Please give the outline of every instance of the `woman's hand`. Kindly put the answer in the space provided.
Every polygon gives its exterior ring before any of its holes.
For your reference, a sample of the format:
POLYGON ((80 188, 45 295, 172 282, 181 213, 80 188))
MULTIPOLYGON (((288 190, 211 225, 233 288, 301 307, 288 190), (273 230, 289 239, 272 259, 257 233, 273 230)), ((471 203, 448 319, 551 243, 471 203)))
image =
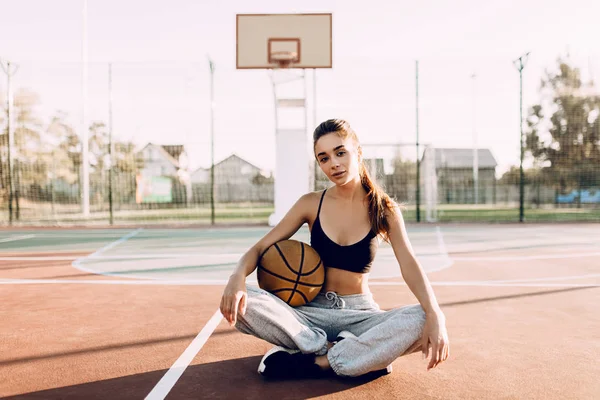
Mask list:
POLYGON ((237 313, 239 312, 242 316, 246 314, 247 294, 245 282, 245 277, 236 275, 232 275, 229 280, 227 285, 223 293, 220 305, 220 310, 226 320, 229 322, 230 326, 234 326, 237 320, 237 313))
POLYGON ((421 344, 424 359, 427 359, 429 355, 429 347, 431 344, 431 358, 427 368, 427 370, 434 368, 449 357, 449 341, 445 323, 445 315, 439 310, 436 312, 426 313, 426 321, 424 326, 421 344))

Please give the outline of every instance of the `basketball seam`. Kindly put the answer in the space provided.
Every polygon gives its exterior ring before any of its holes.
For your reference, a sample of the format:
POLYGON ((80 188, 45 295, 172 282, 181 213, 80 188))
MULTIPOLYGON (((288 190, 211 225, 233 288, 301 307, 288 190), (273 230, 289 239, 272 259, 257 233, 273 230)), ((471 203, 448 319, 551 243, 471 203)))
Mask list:
POLYGON ((302 276, 302 270, 303 266, 305 249, 304 248, 304 243, 300 242, 301 246, 301 256, 299 269, 297 274, 296 281, 293 288, 292 293, 291 293, 289 298, 288 303, 292 301, 293 296, 296 292, 297 287, 300 280, 302 276))
POLYGON ((316 266, 316 267, 312 269, 313 270, 307 272, 304 274, 301 275, 304 276, 310 275, 316 271, 322 263, 322 260, 319 260, 319 262, 316 266))
MULTIPOLYGON (((291 271, 296 274, 298 274, 302 276, 306 276, 310 275, 319 268, 319 267, 322 263, 322 261, 319 256, 319 263, 310 271, 303 274, 300 274, 300 273, 293 270, 283 255, 277 243, 274 243, 274 247, 276 248, 283 259, 286 266, 291 271)), ((260 259, 262 259, 269 249, 268 247, 267 249, 263 251, 259 258, 260 259)), ((304 242, 298 241, 302 244, 304 242)))
POLYGON ((259 259, 262 259, 265 254, 266 254, 269 249, 269 247, 267 247, 260 255, 259 259))
MULTIPOLYGON (((258 268, 265 272, 270 274, 285 281, 292 283, 296 283, 293 279, 287 278, 276 273, 271 271, 260 264, 258 264, 258 268)), ((323 286, 324 282, 320 284, 313 284, 301 282, 298 282, 299 285, 307 286, 312 287, 318 287, 323 286)))
MULTIPOLYGON (((270 292, 273 294, 281 292, 290 291, 294 289, 286 288, 282 288, 284 289, 277 289, 270 292)), ((296 293, 302 296, 304 300, 308 303, 308 299, 305 295, 305 294, 300 291, 297 291, 296 293)))
POLYGON ((292 269, 284 255, 279 246, 276 242, 274 245, 277 251, 278 251, 286 266, 292 273, 297 274, 299 273, 293 269, 292 269))

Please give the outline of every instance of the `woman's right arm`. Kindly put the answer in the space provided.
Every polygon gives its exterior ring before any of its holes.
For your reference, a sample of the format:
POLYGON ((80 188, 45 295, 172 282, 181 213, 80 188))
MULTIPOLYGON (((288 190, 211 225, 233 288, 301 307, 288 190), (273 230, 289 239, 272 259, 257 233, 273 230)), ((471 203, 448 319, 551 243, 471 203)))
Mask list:
POLYGON ((258 261, 263 252, 273 244, 282 240, 288 239, 293 236, 304 223, 307 222, 310 214, 311 196, 314 195, 310 193, 301 197, 292 207, 280 222, 244 254, 240 259, 234 271, 230 277, 222 296, 220 307, 221 312, 231 326, 235 325, 237 318, 237 312, 244 316, 246 309, 247 293, 244 279, 256 269, 258 261))

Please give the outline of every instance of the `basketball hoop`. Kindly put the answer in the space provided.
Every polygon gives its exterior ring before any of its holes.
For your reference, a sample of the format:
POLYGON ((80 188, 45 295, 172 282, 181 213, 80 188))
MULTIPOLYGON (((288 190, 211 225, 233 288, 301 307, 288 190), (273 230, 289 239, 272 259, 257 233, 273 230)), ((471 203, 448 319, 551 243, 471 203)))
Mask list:
POLYGON ((297 52, 287 51, 275 51, 270 54, 269 61, 272 63, 277 65, 277 68, 288 68, 299 61, 298 54, 297 52))
POLYGON ((332 69, 332 13, 299 13, 283 14, 236 14, 236 69, 259 69, 268 70, 293 69, 332 69))

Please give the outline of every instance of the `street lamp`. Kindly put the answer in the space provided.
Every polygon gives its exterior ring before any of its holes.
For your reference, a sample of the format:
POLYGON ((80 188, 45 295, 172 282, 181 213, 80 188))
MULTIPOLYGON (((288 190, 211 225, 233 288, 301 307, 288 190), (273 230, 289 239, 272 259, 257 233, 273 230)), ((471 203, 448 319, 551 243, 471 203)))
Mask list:
POLYGON ((525 146, 525 139, 523 129, 523 89, 522 91, 523 83, 522 72, 528 60, 530 52, 529 51, 513 62, 515 66, 519 72, 520 82, 520 196, 519 217, 519 221, 522 222, 524 221, 524 174, 523 165, 525 146))

